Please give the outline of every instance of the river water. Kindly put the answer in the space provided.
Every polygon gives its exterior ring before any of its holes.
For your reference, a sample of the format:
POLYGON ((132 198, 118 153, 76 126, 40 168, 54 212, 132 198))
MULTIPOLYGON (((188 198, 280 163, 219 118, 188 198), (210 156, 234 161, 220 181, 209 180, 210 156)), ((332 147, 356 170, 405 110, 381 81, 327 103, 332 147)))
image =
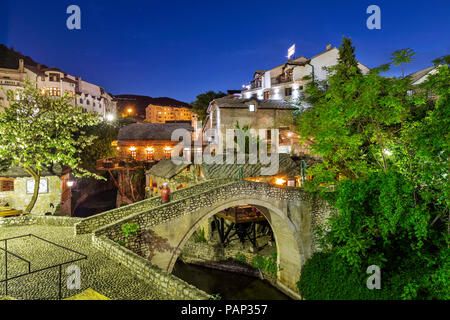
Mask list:
POLYGON ((185 263, 179 260, 174 265, 173 274, 178 277, 204 291, 210 294, 215 294, 219 293, 223 300, 290 300, 290 298, 274 287, 267 281, 252 277, 236 273, 223 271, 185 263))

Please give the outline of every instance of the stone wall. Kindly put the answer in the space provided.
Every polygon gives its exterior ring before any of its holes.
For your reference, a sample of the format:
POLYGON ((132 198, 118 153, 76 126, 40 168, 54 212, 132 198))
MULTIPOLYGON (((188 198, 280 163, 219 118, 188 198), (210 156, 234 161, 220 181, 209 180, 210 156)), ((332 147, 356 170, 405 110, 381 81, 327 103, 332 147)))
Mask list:
MULTIPOLYGON (((115 209, 83 219, 82 221, 75 226, 75 233, 78 234, 89 233, 104 226, 124 218, 132 214, 149 211, 150 210, 161 205, 161 199, 159 195, 148 199, 115 209)), ((211 180, 200 184, 174 191, 171 196, 172 201, 189 197, 196 194, 203 193, 216 186, 222 185, 227 182, 224 180, 211 180)))
POLYGON ((46 216, 26 215, 15 217, 6 217, 0 218, 0 227, 12 226, 17 225, 29 225, 33 224, 44 225, 60 226, 67 227, 73 227, 75 224, 81 222, 82 218, 67 217, 57 216, 46 216))
MULTIPOLYGON (((48 193, 40 193, 35 205, 31 213, 35 215, 43 215, 48 212, 54 214, 61 201, 61 179, 57 176, 47 176, 40 179, 48 179, 48 193)), ((27 194, 26 189, 27 180, 33 179, 30 177, 14 178, 14 191, 0 192, 0 200, 6 201, 13 208, 19 210, 25 210, 31 199, 32 194, 27 194)))
POLYGON ((208 300, 211 296, 205 292, 189 284, 175 276, 162 270, 145 259, 136 254, 113 241, 105 237, 99 237, 92 235, 92 244, 103 253, 112 259, 130 269, 138 278, 151 284, 160 291, 160 293, 168 299, 175 300, 208 300))

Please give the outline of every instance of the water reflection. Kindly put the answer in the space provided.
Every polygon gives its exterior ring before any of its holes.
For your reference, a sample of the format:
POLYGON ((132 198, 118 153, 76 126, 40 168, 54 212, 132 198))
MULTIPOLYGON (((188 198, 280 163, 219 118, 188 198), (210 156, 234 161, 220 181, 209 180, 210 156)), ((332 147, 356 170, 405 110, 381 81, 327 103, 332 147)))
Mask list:
POLYGON ((223 300, 289 300, 290 298, 272 286, 266 281, 261 280, 257 278, 247 276, 235 273, 222 271, 184 263, 178 259, 173 270, 173 274, 189 283, 206 292, 211 294, 215 294, 219 293, 223 300))

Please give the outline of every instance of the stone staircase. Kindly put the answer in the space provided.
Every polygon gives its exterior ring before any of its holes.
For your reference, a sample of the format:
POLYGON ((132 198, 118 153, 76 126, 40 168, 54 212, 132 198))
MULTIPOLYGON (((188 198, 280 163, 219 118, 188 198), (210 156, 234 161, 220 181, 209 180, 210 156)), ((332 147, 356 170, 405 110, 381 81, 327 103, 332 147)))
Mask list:
MULTIPOLYGON (((128 205, 101 213, 84 219, 75 225, 75 234, 80 234, 91 233, 98 229, 135 213, 148 211, 161 205, 161 198, 158 196, 147 199, 128 205)), ((213 180, 209 180, 190 187, 185 188, 172 192, 171 197, 171 201, 175 201, 192 197, 193 196, 204 193, 212 189, 229 183, 231 179, 215 179, 213 180)))

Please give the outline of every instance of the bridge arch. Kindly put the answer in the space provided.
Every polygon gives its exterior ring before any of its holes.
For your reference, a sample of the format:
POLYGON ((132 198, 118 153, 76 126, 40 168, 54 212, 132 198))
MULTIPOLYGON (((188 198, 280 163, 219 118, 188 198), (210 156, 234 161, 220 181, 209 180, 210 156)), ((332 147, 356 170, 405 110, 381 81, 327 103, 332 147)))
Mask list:
POLYGON ((166 271, 171 272, 184 246, 193 233, 200 228, 206 220, 210 218, 219 212, 227 208, 246 204, 258 207, 270 225, 274 234, 277 251, 277 257, 280 268, 277 277, 281 286, 287 287, 289 291, 295 290, 303 261, 303 247, 302 242, 295 226, 287 216, 285 210, 278 205, 271 201, 264 199, 259 199, 252 197, 244 197, 232 197, 228 200, 217 203, 213 206, 208 208, 198 210, 193 221, 190 222, 187 232, 180 236, 175 250, 173 250, 166 271))

